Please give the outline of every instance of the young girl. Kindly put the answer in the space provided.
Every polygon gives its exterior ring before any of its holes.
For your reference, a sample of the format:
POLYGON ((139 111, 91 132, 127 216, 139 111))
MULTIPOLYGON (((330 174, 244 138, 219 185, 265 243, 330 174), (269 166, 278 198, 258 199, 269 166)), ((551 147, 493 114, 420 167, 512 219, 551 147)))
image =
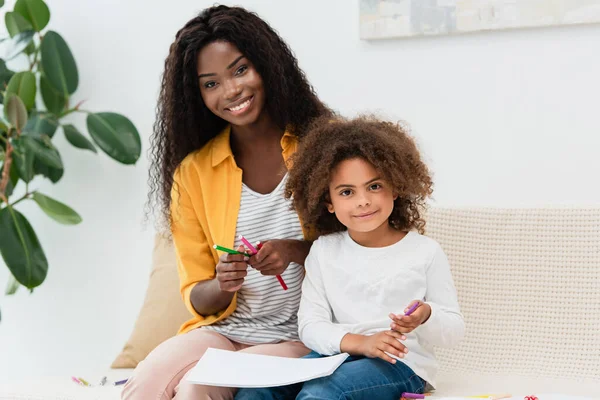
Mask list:
POLYGON ((301 357, 310 352, 298 339, 297 318, 304 261, 311 244, 305 241, 301 223, 284 196, 288 158, 295 152, 298 138, 303 136, 310 121, 331 112, 316 96, 288 47, 269 25, 254 14, 237 7, 216 6, 205 10, 187 23, 177 34, 166 61, 152 146, 151 195, 156 195, 159 209, 170 224, 177 256, 182 296, 192 318, 182 326, 179 335, 162 343, 137 367, 122 393, 123 399, 233 399, 234 389, 210 387, 189 384, 184 377, 209 347, 289 357, 301 357), (216 253, 214 245, 240 249, 240 234, 252 242, 261 241, 263 245, 256 255, 249 257, 216 253), (284 290, 276 278, 280 274, 289 289, 284 290))
POLYGON ((422 234, 425 223, 420 214, 432 190, 432 181, 413 141, 400 126, 368 118, 351 120, 322 120, 317 122, 296 155, 286 188, 286 195, 293 198, 293 204, 304 222, 315 227, 320 237, 313 245, 305 264, 306 274, 298 317, 300 339, 314 351, 309 358, 346 352, 352 355, 330 376, 295 385, 271 389, 241 389, 236 399, 398 399, 403 392, 422 393, 427 385, 434 386, 437 369, 433 346, 455 346, 463 337, 464 325, 447 259, 438 243, 422 234))

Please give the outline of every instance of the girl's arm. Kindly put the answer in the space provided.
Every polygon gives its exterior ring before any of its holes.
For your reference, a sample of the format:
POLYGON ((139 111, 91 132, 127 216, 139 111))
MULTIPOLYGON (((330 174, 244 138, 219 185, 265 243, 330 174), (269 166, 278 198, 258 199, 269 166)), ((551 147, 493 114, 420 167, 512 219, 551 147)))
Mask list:
POLYGON ((302 287, 302 295, 298 314, 299 332, 300 338, 305 345, 311 349, 323 355, 331 355, 340 353, 340 344, 342 339, 348 332, 339 325, 332 322, 332 312, 324 290, 318 255, 320 246, 320 240, 317 240, 313 245, 307 258, 305 264, 306 275, 302 287))
POLYGON ((460 312, 456 291, 452 277, 447 257, 439 245, 437 245, 437 250, 426 272, 426 278, 427 286, 425 298, 425 303, 431 307, 431 313, 428 319, 420 326, 415 331, 419 337, 434 345, 442 347, 451 347, 457 345, 464 336, 465 330, 465 326, 463 318, 460 312))

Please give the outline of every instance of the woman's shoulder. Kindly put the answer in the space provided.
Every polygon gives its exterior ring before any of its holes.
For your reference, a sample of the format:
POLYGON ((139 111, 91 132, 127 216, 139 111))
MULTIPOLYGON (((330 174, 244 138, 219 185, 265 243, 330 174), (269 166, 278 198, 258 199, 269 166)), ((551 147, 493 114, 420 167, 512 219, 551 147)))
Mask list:
POLYGON ((216 163, 215 161, 218 157, 219 162, 226 158, 231 152, 229 145, 229 132, 227 128, 215 137, 211 139, 203 146, 187 155, 180 164, 178 168, 179 174, 185 175, 191 172, 203 175, 211 174, 210 172, 216 163))

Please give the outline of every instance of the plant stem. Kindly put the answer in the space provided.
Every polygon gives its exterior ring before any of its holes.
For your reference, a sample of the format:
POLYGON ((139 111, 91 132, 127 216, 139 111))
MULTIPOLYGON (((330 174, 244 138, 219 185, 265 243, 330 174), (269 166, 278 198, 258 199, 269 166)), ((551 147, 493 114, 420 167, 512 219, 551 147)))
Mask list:
POLYGON ((20 202, 26 199, 31 198, 29 197, 35 193, 35 191, 33 192, 28 192, 18 199, 9 205, 12 207, 13 207, 20 202))
POLYGON ((76 112, 80 112, 88 114, 92 113, 90 111, 82 110, 79 109, 79 107, 87 100, 82 100, 76 105, 72 108, 60 114, 58 117, 60 119, 72 113, 76 112))
POLYGON ((10 175, 10 170, 12 162, 12 158, 13 146, 8 140, 6 144, 5 158, 4 160, 2 176, 0 180, 0 195, 6 204, 8 204, 8 200, 5 194, 6 192, 6 188, 8 184, 10 175))

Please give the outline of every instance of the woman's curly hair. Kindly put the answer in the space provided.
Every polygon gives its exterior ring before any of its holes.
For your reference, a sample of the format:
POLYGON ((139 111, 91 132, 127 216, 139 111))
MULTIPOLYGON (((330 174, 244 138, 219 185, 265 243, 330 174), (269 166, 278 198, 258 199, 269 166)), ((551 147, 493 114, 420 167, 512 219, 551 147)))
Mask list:
POLYGON ((206 45, 216 41, 225 41, 235 45, 240 52, 250 60, 262 78, 266 97, 266 107, 271 117, 280 128, 292 127, 294 134, 300 137, 304 135, 308 124, 315 118, 331 113, 329 108, 320 101, 300 68, 291 50, 278 34, 264 21, 255 14, 242 8, 220 5, 206 9, 188 22, 177 34, 166 59, 156 113, 156 120, 151 141, 148 210, 149 214, 159 209, 163 222, 170 221, 169 212, 174 171, 186 156, 202 147, 226 126, 227 122, 211 113, 202 100, 197 75, 197 57, 200 50, 206 45))
POLYGON ((332 171, 342 161, 355 158, 361 158, 372 164, 388 183, 397 196, 389 221, 391 226, 399 230, 408 230, 415 229, 424 234, 425 222, 420 213, 425 209, 425 201, 431 194, 433 185, 429 170, 423 161, 414 141, 402 126, 379 120, 371 116, 362 116, 355 119, 331 118, 316 119, 293 158, 285 193, 286 198, 291 198, 293 207, 301 217, 305 225, 315 230, 318 235, 322 235, 347 230, 326 207, 330 202, 329 187, 332 171))

